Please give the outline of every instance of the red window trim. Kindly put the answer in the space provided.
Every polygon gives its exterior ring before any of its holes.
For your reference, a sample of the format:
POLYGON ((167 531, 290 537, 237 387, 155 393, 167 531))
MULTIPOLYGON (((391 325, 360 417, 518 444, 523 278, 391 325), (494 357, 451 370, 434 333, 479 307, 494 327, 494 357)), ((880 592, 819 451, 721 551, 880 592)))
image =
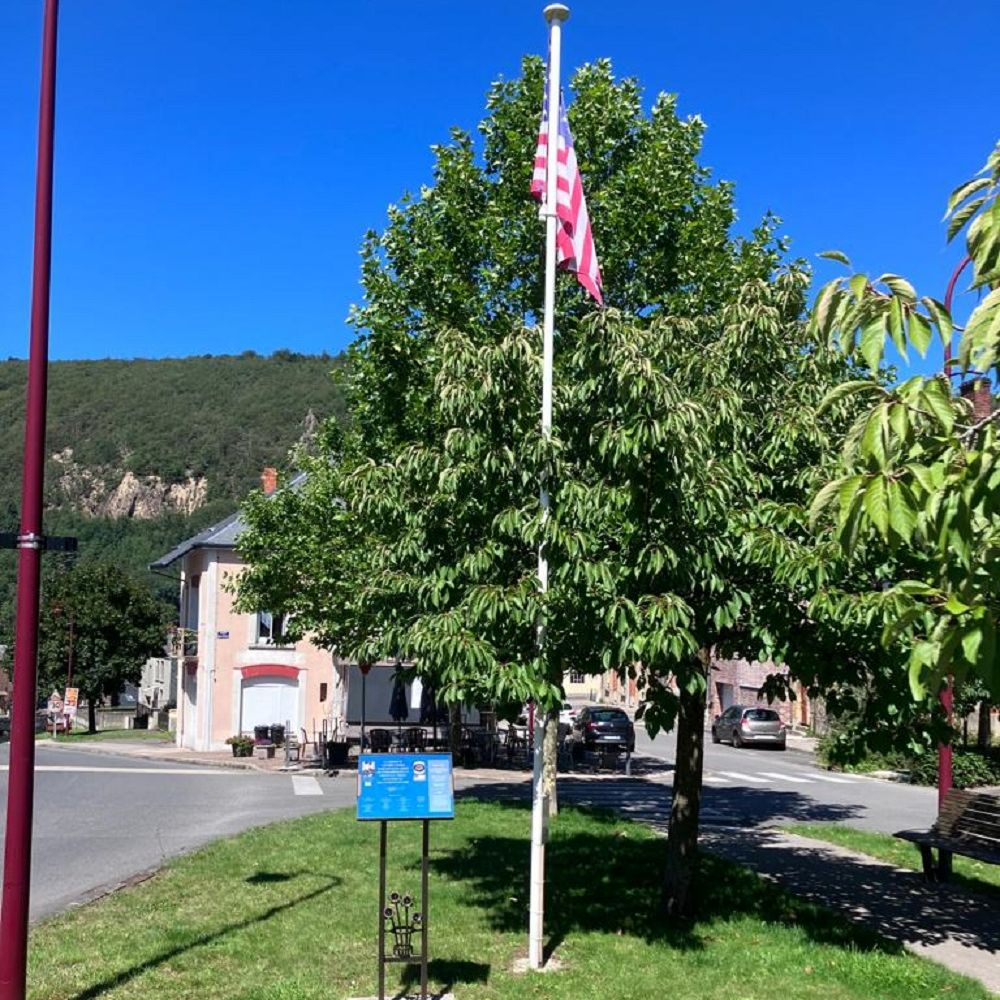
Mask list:
POLYGON ((273 664, 259 664, 242 667, 242 675, 243 679, 262 677, 282 677, 292 679, 297 679, 299 674, 299 668, 293 666, 273 664))

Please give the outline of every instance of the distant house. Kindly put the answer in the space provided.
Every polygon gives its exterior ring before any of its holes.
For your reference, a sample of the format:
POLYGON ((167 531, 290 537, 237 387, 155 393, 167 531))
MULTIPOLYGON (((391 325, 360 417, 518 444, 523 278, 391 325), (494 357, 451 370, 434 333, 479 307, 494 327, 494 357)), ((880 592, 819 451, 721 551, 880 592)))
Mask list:
MULTIPOLYGON (((0 664, 0 715, 8 712, 10 708, 10 698, 11 684, 9 675, 3 666, 0 664)), ((0 647, 5 655, 7 646, 0 647)))
MULTIPOLYGON (((177 546, 151 565, 156 570, 179 569, 180 602, 179 625, 173 652, 178 664, 177 721, 177 744, 196 750, 225 750, 225 739, 238 733, 253 734, 255 726, 290 725, 292 731, 321 729, 324 718, 330 723, 343 716, 346 698, 345 668, 336 668, 331 653, 305 640, 290 644, 281 640, 282 620, 266 608, 252 614, 234 611, 234 596, 225 585, 241 574, 244 564, 234 548, 245 523, 237 513, 177 546)), ((261 479, 266 493, 275 491, 276 473, 269 468, 261 479)))

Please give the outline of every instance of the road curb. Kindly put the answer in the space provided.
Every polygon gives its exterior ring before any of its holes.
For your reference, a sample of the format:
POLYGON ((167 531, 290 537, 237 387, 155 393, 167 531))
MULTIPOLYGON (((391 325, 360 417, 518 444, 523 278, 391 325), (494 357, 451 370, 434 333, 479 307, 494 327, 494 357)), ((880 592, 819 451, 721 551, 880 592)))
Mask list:
POLYGON ((223 768, 232 770, 251 771, 259 773, 288 773, 258 766, 251 761, 228 760, 224 759, 219 761, 187 756, 180 753, 160 754, 120 747, 85 745, 73 746, 47 741, 40 745, 46 749, 55 749, 67 752, 81 752, 99 755, 125 757, 170 763, 181 763, 201 767, 223 768))

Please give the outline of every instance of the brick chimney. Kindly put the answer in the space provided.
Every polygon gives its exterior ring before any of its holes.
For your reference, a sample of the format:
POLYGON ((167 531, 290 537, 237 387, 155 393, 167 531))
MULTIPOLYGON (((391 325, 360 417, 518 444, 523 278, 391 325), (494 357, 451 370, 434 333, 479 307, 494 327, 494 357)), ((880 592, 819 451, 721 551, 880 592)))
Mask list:
POLYGON ((962 397, 970 401, 973 407, 972 423, 977 423, 989 416, 992 410, 992 393, 990 380, 984 377, 975 377, 967 380, 961 384, 959 391, 962 397))
POLYGON ((270 495, 274 493, 277 487, 277 469, 273 467, 265 467, 261 476, 261 487, 265 495, 270 495))

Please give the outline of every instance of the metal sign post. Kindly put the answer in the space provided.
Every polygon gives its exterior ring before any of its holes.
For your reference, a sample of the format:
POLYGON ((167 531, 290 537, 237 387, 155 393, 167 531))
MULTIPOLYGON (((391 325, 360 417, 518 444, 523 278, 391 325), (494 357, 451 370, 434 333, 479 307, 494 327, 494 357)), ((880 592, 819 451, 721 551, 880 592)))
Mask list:
POLYGON ((428 1000, 428 881, 430 820, 454 818, 452 759, 450 754, 361 754, 358 766, 357 818, 362 821, 379 820, 378 999, 385 1000, 385 970, 388 963, 420 964, 420 1000, 428 1000), (421 883, 419 901, 409 893, 387 892, 388 825, 391 820, 421 820, 421 883), (419 937, 419 949, 414 948, 414 937, 419 937))

